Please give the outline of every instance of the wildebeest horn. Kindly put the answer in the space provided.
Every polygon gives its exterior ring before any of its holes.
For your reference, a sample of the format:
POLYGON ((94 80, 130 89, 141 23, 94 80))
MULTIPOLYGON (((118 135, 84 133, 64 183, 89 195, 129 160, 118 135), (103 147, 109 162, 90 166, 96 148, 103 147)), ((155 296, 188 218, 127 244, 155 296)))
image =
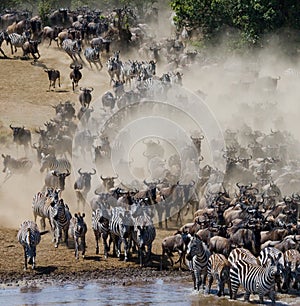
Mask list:
POLYGON ((75 65, 74 64, 70 64, 70 68, 73 69, 74 69, 75 65))
POLYGON ((95 89, 92 87, 87 88, 91 91, 93 91, 95 89))
POLYGON ((13 129, 12 125, 11 124, 8 126, 12 129, 13 129))
POLYGON ((204 157, 201 155, 198 160, 199 162, 204 160, 204 157))
POLYGON ((91 175, 95 175, 96 173, 96 171, 93 167, 93 173, 91 172, 88 173, 91 175))
POLYGON ((236 185, 238 188, 241 188, 241 186, 239 182, 237 182, 236 185))
POLYGON ((84 91, 85 88, 81 87, 80 86, 80 90, 83 91, 84 91))
POLYGON ((79 175, 82 175, 81 168, 79 168, 78 171, 79 175))
POLYGON ((78 69, 82 69, 83 68, 82 64, 78 64, 80 65, 77 65, 78 69))
POLYGON ((117 179, 118 177, 118 175, 114 177, 110 177, 113 179, 117 179))
POLYGON ((33 143, 32 146, 33 148, 38 149, 38 146, 37 148, 36 143, 33 143))
POLYGON ((108 179, 106 178, 101 175, 100 178, 103 180, 108 179))

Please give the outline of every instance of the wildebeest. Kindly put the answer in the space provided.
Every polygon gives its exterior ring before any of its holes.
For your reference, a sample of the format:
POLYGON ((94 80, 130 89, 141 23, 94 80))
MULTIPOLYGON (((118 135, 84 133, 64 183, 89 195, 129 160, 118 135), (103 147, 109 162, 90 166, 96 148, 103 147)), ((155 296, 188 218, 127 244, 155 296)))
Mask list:
POLYGON ((72 64, 71 63, 70 68, 73 69, 71 73, 70 74, 70 78, 72 82, 72 86, 74 92, 75 89, 75 86, 78 86, 78 83, 81 78, 82 78, 82 73, 78 70, 80 70, 84 67, 80 64, 76 65, 77 64, 72 64))
POLYGON ((65 178, 70 175, 70 171, 69 173, 68 169, 66 173, 61 173, 55 170, 54 170, 47 172, 45 179, 45 184, 43 189, 50 188, 59 188, 62 192, 65 188, 65 178))
POLYGON ((74 184, 74 188, 76 193, 78 208, 79 210, 79 206, 81 202, 83 206, 83 211, 85 210, 85 206, 87 195, 91 188, 91 176, 96 174, 96 170, 94 169, 93 168, 93 172, 82 172, 80 167, 80 169, 78 171, 79 176, 75 183, 74 184))
POLYGON ((83 87, 85 88, 80 87, 81 93, 80 92, 79 98, 80 104, 84 107, 89 107, 92 97, 91 93, 93 90, 93 88, 91 87, 83 87))
POLYGON ((13 127, 10 123, 10 127, 13 131, 13 140, 16 145, 23 145, 26 153, 27 150, 30 144, 31 147, 31 134, 30 130, 24 128, 26 127, 22 126, 24 127, 13 127))
POLYGON ((60 74, 59 70, 51 69, 44 69, 45 72, 47 72, 49 81, 49 92, 52 85, 53 88, 55 88, 56 80, 58 80, 58 84, 59 88, 61 86, 60 81, 60 74))
POLYGON ((23 57, 27 57, 29 53, 30 54, 31 54, 36 61, 40 56, 38 48, 38 43, 39 45, 40 41, 36 41, 30 40, 28 41, 26 41, 22 46, 23 53, 23 57), (37 53, 37 57, 36 55, 37 53))

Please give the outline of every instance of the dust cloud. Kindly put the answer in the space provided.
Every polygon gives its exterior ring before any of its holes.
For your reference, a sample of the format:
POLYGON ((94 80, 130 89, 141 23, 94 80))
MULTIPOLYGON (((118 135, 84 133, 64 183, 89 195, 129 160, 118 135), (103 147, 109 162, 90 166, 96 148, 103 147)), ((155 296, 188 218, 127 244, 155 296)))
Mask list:
MULTIPOLYGON (((278 46, 274 42, 271 46, 247 56, 233 55, 227 56, 223 45, 211 50, 199 51, 195 62, 179 68, 183 75, 183 90, 185 95, 195 95, 198 90, 205 93, 206 99, 198 98, 199 103, 205 105, 214 121, 218 131, 237 130, 246 124, 253 130, 269 133, 271 129, 288 131, 300 142, 300 131, 298 122, 300 91, 299 87, 300 75, 299 63, 284 57, 278 46), (274 91, 259 87, 256 76, 261 77, 268 76, 278 78, 277 87, 274 91)), ((40 67, 32 67, 29 62, 24 63, 19 60, 6 60, 2 71, 6 76, 6 87, 0 91, 1 111, 5 104, 6 117, 3 123, 8 127, 10 122, 9 111, 13 113, 13 121, 25 124, 33 131, 33 143, 39 138, 33 129, 38 126, 42 128, 46 118, 53 118, 54 114, 53 105, 69 100, 79 109, 78 90, 73 94, 68 74, 70 70, 70 58, 55 46, 47 47, 47 41, 40 49, 42 63, 49 67, 62 70, 62 88, 56 92, 47 92, 48 86, 46 75, 40 67), (19 85, 11 71, 19 66, 29 75, 36 74, 35 84, 26 84, 26 90, 19 85), (18 100, 4 96, 4 90, 9 88, 18 100), (22 109, 22 113, 16 113, 17 104, 26 103, 27 107, 22 109), (39 101, 34 100, 38 89, 39 101), (43 110, 41 116, 37 115, 39 108, 43 110)), ((149 117, 145 109, 140 116, 131 116, 115 135, 121 139, 121 133, 129 133, 132 140, 130 147, 124 151, 120 150, 112 168, 105 165, 101 168, 97 168, 97 176, 94 180, 93 187, 101 185, 100 175, 106 176, 115 175, 121 167, 121 160, 132 161, 130 169, 132 178, 141 181, 149 176, 149 162, 142 156, 145 149, 143 140, 160 137, 164 143, 167 151, 166 159, 180 150, 185 143, 190 143, 190 134, 196 130, 209 136, 210 126, 205 126, 200 122, 194 123, 188 116, 194 117, 201 108, 182 99, 183 111, 176 112, 164 111, 172 125, 160 125, 161 131, 170 129, 167 136, 157 131, 149 130, 149 117), (173 140, 179 136, 184 138, 180 144, 173 140)), ((28 175, 14 175, 3 184, 5 173, 0 173, 0 203, 1 207, 0 222, 1 226, 17 228, 23 220, 33 218, 31 205, 33 196, 42 189, 44 182, 44 174, 40 174, 35 151, 30 149, 29 157, 34 161, 34 166, 28 175)), ((83 77, 78 86, 94 88, 92 104, 101 108, 101 97, 104 92, 111 89, 105 65, 107 55, 103 55, 102 62, 104 67, 102 71, 91 70, 87 65, 83 70, 83 77)), ((163 43, 166 38, 175 36, 174 28, 170 23, 170 11, 160 12, 159 27, 152 23, 147 28, 148 34, 163 47, 163 43)), ((72 175, 66 179, 66 191, 62 194, 73 213, 78 209, 73 185, 77 175, 76 166, 72 175)), ((23 155, 22 148, 17 149, 11 144, 1 144, 1 153, 10 154, 15 158, 23 155)), ((205 162, 209 161, 212 154, 223 152, 210 152, 209 144, 213 140, 205 137, 203 151, 205 162)), ((169 66, 161 49, 161 61, 157 66, 157 75, 161 76, 169 66)), ((136 51, 121 53, 121 60, 134 59, 142 60, 140 52, 136 51)), ((121 174, 117 183, 126 180, 126 167, 125 172, 121 174)), ((86 170, 91 170, 93 163, 82 163, 86 170)), ((187 45, 187 49, 194 50, 193 45, 187 45)), ((85 212, 90 215, 89 206, 85 212)), ((9 49, 4 46, 4 50, 8 53, 9 49)))

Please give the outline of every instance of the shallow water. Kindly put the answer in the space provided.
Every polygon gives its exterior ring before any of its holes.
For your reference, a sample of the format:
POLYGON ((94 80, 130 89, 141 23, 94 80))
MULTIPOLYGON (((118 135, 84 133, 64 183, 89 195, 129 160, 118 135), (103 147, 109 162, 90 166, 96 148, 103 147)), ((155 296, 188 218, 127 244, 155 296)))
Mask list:
MULTIPOLYGON (((13 288, 8 287, 0 289, 0 305, 7 305, 11 306, 20 305, 61 305, 65 304, 72 305, 183 305, 181 306, 190 305, 194 306, 211 305, 228 306, 233 305, 237 306, 244 305, 251 305, 240 301, 233 301, 226 298, 219 298, 214 295, 207 295, 196 293, 192 288, 192 284, 188 282, 181 282, 177 279, 176 282, 167 282, 160 279, 153 283, 140 285, 122 286, 113 285, 108 286, 92 281, 88 283, 79 283, 81 284, 70 283, 63 285, 56 285, 42 286, 35 284, 13 288)), ((280 299, 276 305, 300 305, 300 298, 290 297, 286 296, 280 299)), ((251 300, 257 301, 256 296, 251 296, 251 300)), ((216 294, 215 289, 212 294, 216 294)), ((270 300, 266 303, 270 305, 270 300)))

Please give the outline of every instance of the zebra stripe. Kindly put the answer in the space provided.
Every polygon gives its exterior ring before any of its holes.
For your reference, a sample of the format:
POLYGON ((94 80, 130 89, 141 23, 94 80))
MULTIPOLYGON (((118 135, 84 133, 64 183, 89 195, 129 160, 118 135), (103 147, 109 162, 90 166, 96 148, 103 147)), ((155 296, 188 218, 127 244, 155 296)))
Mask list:
POLYGON ((108 257, 109 247, 107 243, 107 239, 110 233, 109 228, 109 220, 103 216, 103 214, 100 208, 95 209, 97 210, 92 211, 92 230, 93 228, 96 244, 96 254, 99 254, 99 240, 102 234, 103 243, 104 247, 104 255, 106 259, 108 257))
POLYGON ((250 295, 252 293, 259 295, 260 303, 263 304, 263 299, 264 295, 268 294, 271 299, 273 304, 275 304, 275 290, 274 292, 275 284, 275 277, 279 272, 279 268, 278 264, 281 257, 281 253, 275 259, 271 258, 271 264, 265 268, 261 266, 252 264, 242 259, 233 264, 230 270, 230 278, 232 289, 233 299, 236 299, 238 289, 240 284, 244 287, 245 291, 245 301, 249 301, 250 295))
POLYGON ((58 189, 48 188, 47 193, 39 192, 33 196, 32 207, 34 218, 35 223, 36 221, 37 216, 41 217, 40 224, 41 222, 41 227, 44 231, 46 226, 45 221, 46 217, 49 220, 50 226, 53 231, 53 225, 50 218, 51 210, 56 203, 58 202, 58 198, 60 190, 58 189))
POLYGON ((210 255, 210 253, 206 245, 202 241, 199 236, 196 235, 191 238, 187 248, 186 258, 188 262, 189 269, 191 270, 194 284, 194 289, 199 291, 201 284, 201 282, 204 290, 207 274, 207 266, 210 255), (203 276, 201 279, 201 275, 203 276))
POLYGON ((100 48, 98 47, 93 47, 95 48, 89 47, 84 50, 84 55, 86 59, 89 63, 92 70, 92 66, 91 63, 94 63, 97 68, 97 63, 99 63, 101 69, 103 66, 100 59, 100 48))
POLYGON ((292 287, 295 289, 298 289, 298 284, 300 280, 300 252, 295 249, 291 249, 284 252, 285 269, 287 270, 287 276, 286 283, 283 284, 283 288, 285 287, 288 291, 290 288, 292 280, 294 283, 292 287))
POLYGON ((228 260, 232 266, 235 262, 236 262, 242 259, 250 263, 255 264, 259 264, 256 257, 247 249, 241 248, 236 248, 231 251, 228 257, 228 260))
POLYGON ((51 221, 54 226, 54 233, 55 247, 57 248, 60 242, 62 234, 63 231, 64 233, 64 240, 67 246, 68 246, 68 231, 69 229, 70 221, 72 217, 68 207, 61 198, 56 205, 53 208, 50 213, 50 215, 51 221))
POLYGON ((224 291, 225 283, 227 283, 229 291, 230 298, 232 298, 232 295, 230 279, 230 263, 223 254, 212 254, 209 258, 207 270, 208 278, 208 294, 210 294, 211 287, 214 279, 218 280, 217 281, 218 289, 217 296, 225 295, 224 291))
POLYGON ((288 275, 284 264, 284 258, 283 253, 279 250, 273 247, 267 247, 263 249, 262 249, 258 257, 258 261, 261 266, 265 267, 270 265, 272 259, 274 260, 280 254, 281 257, 279 261, 279 267, 281 274, 276 277, 277 290, 282 293, 282 289, 281 284, 286 284, 288 275))
POLYGON ((17 159, 12 158, 10 155, 6 155, 2 154, 3 159, 4 157, 3 163, 4 167, 3 172, 6 172, 6 175, 4 179, 4 182, 8 180, 13 174, 25 174, 30 171, 33 165, 33 163, 29 158, 25 157, 17 159))
POLYGON ((73 218, 70 221, 70 233, 73 238, 74 238, 75 248, 75 258, 79 260, 78 250, 79 252, 79 246, 81 249, 83 258, 84 258, 86 247, 85 237, 87 232, 87 226, 84 220, 85 215, 83 212, 82 216, 79 212, 78 214, 75 213, 73 218), (79 238, 80 240, 80 246, 79 243, 79 238))
POLYGON ((110 232, 114 235, 115 235, 117 247, 117 256, 120 257, 121 253, 121 244, 123 241, 124 247, 124 260, 127 261, 128 259, 129 252, 129 248, 132 236, 132 231, 133 222, 131 214, 131 212, 126 210, 122 207, 114 207, 112 211, 112 216, 110 224, 110 232))
POLYGON ((74 62, 77 61, 77 56, 82 60, 80 53, 81 51, 81 40, 77 39, 74 40, 70 39, 65 39, 62 43, 62 47, 65 52, 69 55, 74 62))
POLYGON ((41 237, 40 232, 38 228, 36 223, 32 221, 24 221, 21 225, 19 230, 17 234, 17 239, 19 243, 23 246, 24 250, 24 270, 28 269, 27 268, 27 257, 29 259, 28 264, 32 264, 32 269, 36 268, 35 267, 36 250, 36 246, 40 243, 41 237))
POLYGON ((54 170, 58 171, 59 173, 63 173, 69 171, 70 173, 71 169, 71 164, 68 159, 64 158, 57 159, 54 155, 47 154, 47 155, 42 154, 41 165, 40 171, 41 173, 45 170, 51 171, 54 170))
POLYGON ((140 265, 143 266, 143 260, 145 247, 147 247, 146 261, 150 261, 151 257, 152 244, 156 236, 156 230, 154 226, 148 210, 149 207, 139 203, 135 204, 135 202, 131 207, 132 214, 134 226, 133 239, 138 247, 139 253, 140 265))
POLYGON ((17 47, 22 47, 25 42, 29 40, 30 36, 28 36, 28 33, 24 32, 23 31, 22 35, 16 33, 12 33, 7 36, 9 36, 9 40, 11 45, 11 50, 12 54, 14 53, 13 49, 13 45, 16 53, 17 51, 17 47))

